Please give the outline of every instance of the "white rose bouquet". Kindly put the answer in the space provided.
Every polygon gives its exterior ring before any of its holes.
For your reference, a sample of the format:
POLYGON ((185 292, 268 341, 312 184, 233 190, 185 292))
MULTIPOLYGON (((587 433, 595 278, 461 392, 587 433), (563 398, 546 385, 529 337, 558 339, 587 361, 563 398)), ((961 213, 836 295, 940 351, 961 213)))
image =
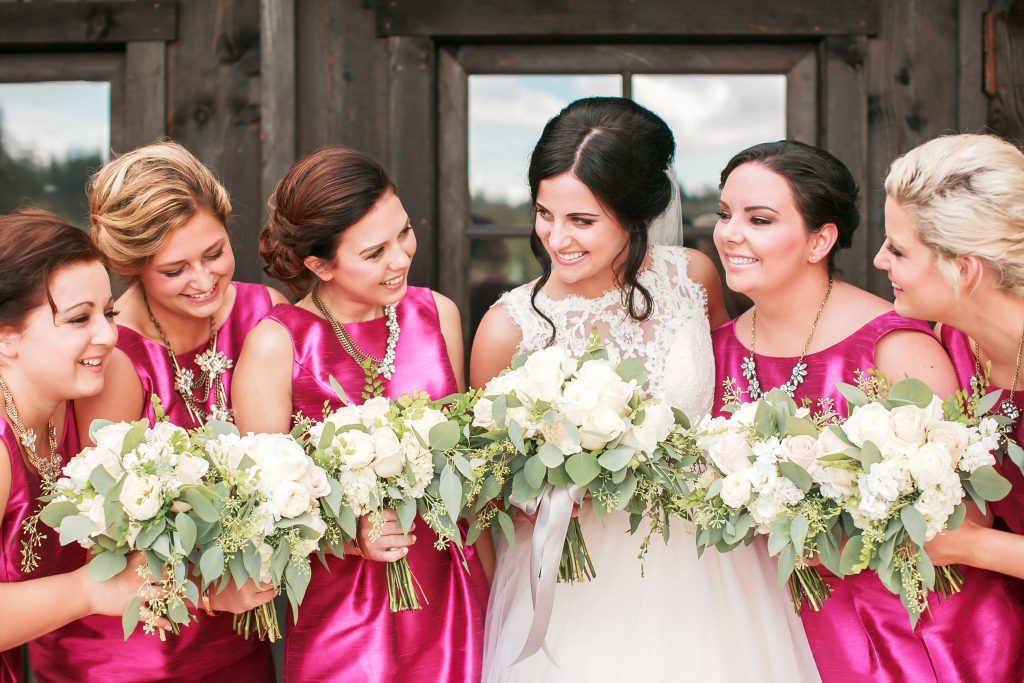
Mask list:
MULTIPOLYGON (((208 590, 219 580, 218 590, 224 590, 232 578, 238 587, 250 579, 257 585, 270 582, 277 590, 284 589, 296 618, 310 578, 310 556, 317 551, 328 526, 321 517, 320 502, 331 490, 325 471, 313 462, 300 444, 287 434, 249 434, 242 437, 232 425, 211 423, 205 432, 194 435, 210 465, 207 480, 222 502, 217 511, 220 533, 200 543, 198 564, 203 588, 208 590)), ((235 630, 246 639, 253 633, 261 639, 278 640, 281 635, 273 603, 267 603, 235 617, 235 630)))
POLYGON ((939 532, 959 527, 966 513, 965 500, 971 500, 984 512, 986 502, 1002 499, 1012 487, 993 467, 1001 439, 997 421, 984 415, 998 397, 960 394, 943 402, 921 381, 909 378, 889 387, 885 378, 876 373, 860 374, 858 386, 836 385, 853 407, 839 434, 845 443, 840 462, 834 463, 853 472, 852 489, 832 492, 834 499, 843 504, 847 541, 840 564, 846 575, 871 568, 890 591, 899 595, 914 625, 928 604, 928 592, 934 590, 945 596, 958 591, 964 579, 954 565, 935 568, 923 546, 939 532))
POLYGON ((696 525, 698 552, 714 547, 722 553, 752 542, 757 535, 767 535, 768 553, 778 557, 779 586, 788 585, 794 607, 798 613, 807 605, 816 612, 830 595, 829 587, 808 561, 816 559, 834 573, 840 574, 840 504, 825 492, 846 489, 850 478, 846 471, 829 461, 829 456, 847 447, 828 424, 832 414, 812 418, 807 407, 797 407, 794 401, 780 390, 773 390, 764 399, 749 403, 729 402, 725 410, 731 411, 730 417, 706 417, 689 432, 702 452, 695 490, 683 504, 689 519, 696 525))
POLYGON ((687 491, 680 462, 684 456, 665 442, 683 415, 641 388, 647 377, 643 364, 633 358, 614 365, 594 334, 584 355, 575 358, 557 345, 514 358, 511 367, 487 383, 474 406, 470 437, 478 436, 485 443, 469 450, 473 457, 487 462, 486 471, 472 497, 477 517, 470 530, 470 540, 495 517, 509 544, 514 543, 514 529, 508 510, 511 505, 538 517, 534 535, 534 554, 543 554, 543 546, 554 539, 563 547, 557 569, 558 582, 590 581, 596 574, 577 518, 571 515, 573 506, 589 499, 600 517, 612 511, 629 511, 634 532, 645 517, 667 534, 667 506, 672 497, 687 491))
MULTIPOLYGON (((382 397, 371 398, 360 405, 347 405, 326 415, 322 422, 299 421, 293 434, 298 434, 318 466, 326 472, 330 492, 323 500, 322 513, 329 526, 327 546, 339 557, 343 555, 343 542, 357 540, 357 518, 367 516, 374 525, 374 534, 381 521, 380 511, 386 508, 394 509, 402 529, 407 532, 418 514, 438 536, 441 549, 450 541, 462 545, 457 525, 462 503, 461 491, 455 492, 436 476, 435 463, 438 453, 454 446, 459 441, 459 427, 448 420, 435 403, 423 395, 392 400, 382 397)), ((389 605, 392 612, 421 609, 419 594, 422 590, 411 571, 406 557, 387 565, 389 605)), ((344 393, 335 381, 335 389, 344 401, 344 393)))
MULTIPOLYGON (((186 604, 199 605, 199 588, 188 578, 190 563, 198 558, 198 545, 218 533, 217 493, 205 479, 210 465, 185 430, 161 419, 152 428, 146 419, 129 424, 97 420, 91 425, 90 435, 95 445, 86 448, 67 463, 54 493, 39 516, 46 525, 59 530, 61 544, 76 542, 91 550, 90 573, 98 581, 109 579, 127 567, 127 554, 138 550, 146 555, 149 573, 160 578, 158 594, 147 596, 144 632, 166 634, 156 626, 157 617, 166 617, 175 633, 194 618, 186 604)), ((132 599, 122 619, 125 639, 134 631, 140 615, 140 598, 132 599)), ((162 410, 157 402, 158 416, 162 418, 162 410)))

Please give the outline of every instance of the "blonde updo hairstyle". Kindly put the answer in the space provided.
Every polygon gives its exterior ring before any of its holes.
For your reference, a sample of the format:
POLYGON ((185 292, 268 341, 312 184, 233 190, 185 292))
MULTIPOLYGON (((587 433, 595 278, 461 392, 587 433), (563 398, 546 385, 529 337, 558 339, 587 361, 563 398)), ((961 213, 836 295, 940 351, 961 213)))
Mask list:
POLYGON ((94 173, 88 183, 90 223, 93 237, 109 268, 129 282, 136 280, 147 261, 160 250, 172 232, 189 221, 201 210, 208 211, 226 226, 231 209, 228 193, 209 169, 187 150, 177 143, 165 141, 144 146, 113 159, 94 173))
POLYGON ((1024 153, 1012 144, 993 135, 961 134, 940 137, 919 146, 894 161, 885 180, 885 193, 915 218, 920 240, 934 250, 938 269, 956 292, 962 285, 956 258, 968 255, 975 256, 994 271, 1001 289, 1024 297, 1024 153))

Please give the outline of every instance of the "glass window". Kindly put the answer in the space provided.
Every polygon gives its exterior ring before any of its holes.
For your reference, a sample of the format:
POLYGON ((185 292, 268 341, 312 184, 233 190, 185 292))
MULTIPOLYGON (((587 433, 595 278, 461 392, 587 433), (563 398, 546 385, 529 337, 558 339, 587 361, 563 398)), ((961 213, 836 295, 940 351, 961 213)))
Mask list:
POLYGON ((0 212, 7 212, 20 206, 31 205, 49 209, 84 227, 87 223, 85 184, 90 172, 109 159, 110 139, 110 84, 105 82, 62 81, 39 83, 0 83, 0 212))

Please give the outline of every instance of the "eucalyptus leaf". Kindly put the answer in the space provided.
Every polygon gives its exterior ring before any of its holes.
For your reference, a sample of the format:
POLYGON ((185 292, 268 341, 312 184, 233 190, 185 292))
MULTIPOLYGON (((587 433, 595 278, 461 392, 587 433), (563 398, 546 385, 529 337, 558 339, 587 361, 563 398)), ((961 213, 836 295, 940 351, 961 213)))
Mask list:
POLYGON ((322 501, 324 506, 331 517, 335 518, 339 517, 343 501, 343 495, 340 483, 332 477, 326 478, 330 489, 327 495, 323 497, 322 501))
POLYGON ((500 485, 495 477, 489 474, 485 478, 481 486, 481 489, 477 496, 476 503, 473 511, 478 512, 485 504, 493 499, 500 494, 500 485))
POLYGON ((135 629, 140 617, 141 607, 140 600, 138 596, 131 598, 122 616, 122 627, 124 639, 126 642, 135 629))
POLYGON ((508 423, 508 432, 509 438, 520 454, 527 455, 527 450, 523 438, 524 432, 523 428, 519 423, 513 420, 508 423))
POLYGON ((199 518, 207 522, 213 523, 219 521, 219 515, 217 509, 209 499, 196 487, 186 487, 183 491, 182 495, 186 502, 188 502, 199 518))
POLYGON ((1019 469, 1024 470, 1024 449, 1012 440, 1006 440, 1005 444, 1007 453, 1012 461, 1019 469))
POLYGON ((186 624, 190 621, 190 616, 187 608, 182 602, 172 602, 168 608, 168 619, 177 624, 186 624))
POLYGON ((673 407, 672 412, 675 420, 675 424, 686 430, 691 429, 691 422, 685 413, 677 408, 673 407))
POLYGON ((354 513, 350 507, 346 506, 342 506, 339 514, 337 520, 343 532, 348 539, 355 539, 357 535, 357 521, 354 513))
POLYGON ((461 514, 463 491, 462 483, 449 464, 442 471, 440 478, 440 495, 447 511, 452 520, 457 520, 461 514))
POLYGON ((96 433, 102 428, 115 424, 111 420, 105 419, 94 419, 90 424, 88 432, 89 437, 93 444, 97 443, 96 433))
POLYGON ((496 397, 492 402, 492 414, 494 422, 497 426, 506 427, 507 400, 508 401, 507 395, 502 394, 496 397))
POLYGON ((795 551, 792 544, 785 546, 780 553, 778 559, 778 575, 777 577, 779 589, 785 587, 795 567, 795 551))
POLYGON ((149 426, 148 420, 141 420, 133 423, 131 428, 126 434, 123 441, 120 455, 123 456, 137 448, 143 441, 145 437, 145 433, 149 426))
POLYGON ((838 548, 831 534, 827 532, 822 532, 817 535, 816 540, 818 552, 818 558, 824 567, 834 574, 841 577, 840 556, 838 548))
POLYGON ((808 521, 802 512, 794 516, 790 526, 790 535, 796 555, 802 557, 807 534, 809 527, 808 521))
POLYGON ((197 535, 197 529, 195 524, 187 512, 178 512, 175 518, 175 524, 177 531, 179 541, 184 555, 188 556, 194 548, 197 535))
POLYGON ((515 534, 514 525, 510 516, 502 510, 498 510, 496 516, 500 529, 504 535, 508 546, 508 552, 514 551, 515 541, 515 534))
POLYGON ((636 454, 636 450, 632 447, 620 445, 614 448, 607 450, 598 457, 597 461, 601 467, 615 473, 628 465, 636 454))
POLYGON ((538 455, 534 455, 527 460, 523 470, 524 476, 531 487, 540 489, 545 481, 548 468, 542 459, 538 455))
POLYGON ((333 441, 337 430, 336 426, 332 421, 324 421, 319 441, 317 445, 317 449, 322 452, 327 450, 333 441))
POLYGON ((461 435, 460 429, 457 422, 449 420, 435 425, 429 430, 428 436, 430 444, 430 449, 438 451, 446 451, 458 445, 461 435))
POLYGON ((915 544, 920 547, 924 546, 927 530, 927 523, 923 516, 917 509, 910 505, 907 505, 900 510, 900 518, 907 533, 915 544))
POLYGON ((509 498, 512 503, 525 503, 534 499, 541 493, 541 487, 534 487, 529 484, 524 471, 521 470, 513 475, 511 492, 509 498))
POLYGON ((573 482, 566 470, 564 462, 563 464, 553 468, 548 468, 547 479, 548 483, 553 486, 566 486, 573 482))
POLYGON ((628 472, 622 482, 618 484, 615 492, 617 497, 616 504, 613 509, 618 510, 622 510, 628 505, 636 490, 637 486, 637 478, 632 472, 628 472))
POLYGON ((789 416, 785 422, 787 435, 806 435, 812 437, 817 438, 819 433, 817 429, 811 421, 806 419, 793 416, 789 416))
POLYGON ((467 459, 460 453, 457 452, 452 455, 452 462, 458 471, 466 480, 473 481, 476 477, 473 467, 467 459))
POLYGON ((89 475, 89 481, 100 495, 106 496, 111 486, 115 483, 115 479, 109 473, 103 465, 97 465, 89 475))
POLYGON ((870 401, 863 391, 852 385, 841 382, 837 382, 835 387, 851 406, 858 407, 865 405, 870 401))
POLYGON ((205 550, 200 557, 199 567, 204 584, 208 584, 216 580, 221 577, 224 571, 225 558, 223 549, 217 545, 213 545, 205 550))
POLYGON ((52 528, 58 529, 61 523, 64 518, 78 513, 78 507, 69 501, 54 501, 46 505, 40 513, 40 518, 43 523, 52 528))
POLYGON ((293 605, 297 607, 303 600, 311 578, 311 572, 304 562, 297 562, 293 561, 288 564, 285 570, 285 578, 289 600, 291 600, 293 605))
POLYGON ((86 539, 95 530, 95 525, 91 518, 78 514, 64 517, 61 521, 59 528, 59 537, 61 545, 66 545, 86 539))
POLYGON ((864 546, 863 536, 856 535, 849 538, 840 555, 840 567, 842 576, 847 576, 858 573, 864 568, 860 557, 864 546))
POLYGON ((774 435, 776 428, 774 410, 770 403, 763 401, 758 404, 755 412, 754 421, 754 425, 758 433, 764 436, 770 436, 774 435))
POLYGON ((1011 483, 996 471, 992 465, 986 465, 975 470, 968 478, 976 493, 985 501, 999 501, 1006 497, 1012 488, 1011 483))
POLYGON ((929 590, 934 590, 935 586, 935 567, 922 546, 917 557, 917 568, 921 575, 925 587, 929 590))
POLYGON ((802 491, 806 493, 812 488, 813 481, 809 473, 801 466, 795 463, 786 461, 779 461, 778 466, 779 472, 788 479, 802 491))
POLYGON ((876 445, 871 441, 865 441, 861 449, 859 459, 865 471, 869 471, 872 465, 882 462, 882 456, 880 451, 876 445))
POLYGON ((475 520, 469 527, 467 531, 465 541, 466 545, 473 545, 478 539, 482 531, 482 527, 478 524, 479 520, 475 520))
POLYGON ((647 380, 647 371, 642 361, 636 358, 628 358, 620 362, 615 371, 624 382, 636 381, 637 385, 643 385, 647 380))
POLYGON ((1002 394, 1002 390, 996 390, 988 393, 980 399, 976 407, 976 412, 978 416, 988 414, 997 404, 1002 394))
MULTIPOLYGON (((407 498, 400 501, 396 509, 396 515, 404 534, 408 532, 415 520, 417 509, 416 499, 411 498, 407 498)), ((453 515, 452 520, 458 519, 458 517, 453 515)))
POLYGON ((228 563, 228 567, 232 578, 236 586, 242 586, 248 578, 248 574, 242 557, 242 553, 237 551, 230 556, 228 563))
POLYGON ((548 468, 557 467, 565 462, 565 457, 561 450, 549 443, 543 443, 538 449, 537 456, 548 468))
POLYGON ((94 556, 88 565, 88 572, 93 579, 98 582, 102 582, 114 577, 126 568, 127 564, 127 560, 126 556, 118 553, 103 552, 94 556))
POLYGON ((947 520, 945 529, 950 531, 958 529, 962 524, 965 518, 967 510, 966 506, 962 501, 954 508, 953 512, 947 520))
POLYGON ((934 397, 934 393, 925 383, 918 379, 914 378, 907 378, 898 382, 892 386, 888 394, 888 400, 904 402, 911 404, 923 409, 928 407, 934 397))
MULTIPOLYGON (((247 542, 241 549, 242 562, 248 576, 256 580, 261 574, 261 561, 255 545, 251 542, 247 542)), ((240 582, 238 586, 243 585, 240 582)))
POLYGON ((595 479, 600 473, 601 469, 596 457, 592 453, 586 452, 581 452, 570 457, 565 464, 565 468, 567 473, 573 481, 579 486, 585 486, 595 479))
POLYGON ((344 389, 333 375, 329 375, 329 381, 332 388, 343 405, 352 405, 348 398, 344 389))
POLYGON ((787 516, 780 516, 773 524, 770 531, 767 543, 767 548, 770 556, 776 556, 790 541, 790 529, 791 519, 787 516))

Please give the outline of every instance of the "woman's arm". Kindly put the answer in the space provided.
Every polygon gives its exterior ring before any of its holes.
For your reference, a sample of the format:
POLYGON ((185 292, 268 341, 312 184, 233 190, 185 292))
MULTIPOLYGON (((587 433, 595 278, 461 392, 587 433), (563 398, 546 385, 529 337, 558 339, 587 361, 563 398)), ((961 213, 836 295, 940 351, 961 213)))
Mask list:
POLYGON ((725 307, 721 283, 717 270, 711 260, 700 251, 688 249, 689 257, 688 276, 704 288, 707 298, 707 315, 712 330, 728 321, 729 317, 725 307))
POLYGON ((963 524, 956 530, 941 533, 925 545, 931 561, 938 566, 950 564, 963 564, 993 571, 1024 579, 1024 536, 1005 531, 985 527, 965 518, 963 524))
POLYGON ((470 386, 481 387, 510 365, 521 339, 521 331, 505 312, 503 306, 497 305, 490 308, 483 317, 478 327, 474 338, 470 362, 470 386))
POLYGON ((939 342, 931 335, 909 330, 897 330, 886 335, 879 341, 875 353, 876 367, 893 383, 909 377, 919 379, 929 386, 936 395, 943 399, 954 394, 958 387, 958 382, 951 361, 939 342))
POLYGON ((461 319, 459 311, 455 303, 446 297, 436 292, 432 292, 438 312, 441 331, 446 345, 448 356, 456 378, 457 387, 460 392, 465 391, 465 381, 464 348, 461 319))
POLYGON ((145 401, 141 380, 127 355, 119 349, 114 348, 108 360, 104 372, 104 387, 98 395, 76 399, 74 403, 80 442, 84 446, 92 443, 89 434, 89 427, 95 419, 106 419, 115 422, 130 422, 140 419, 145 411, 145 401))
POLYGON ((256 325, 246 337, 231 382, 231 398, 236 424, 241 432, 289 433, 292 427, 292 370, 294 355, 291 338, 286 329, 276 321, 265 319, 256 325))

